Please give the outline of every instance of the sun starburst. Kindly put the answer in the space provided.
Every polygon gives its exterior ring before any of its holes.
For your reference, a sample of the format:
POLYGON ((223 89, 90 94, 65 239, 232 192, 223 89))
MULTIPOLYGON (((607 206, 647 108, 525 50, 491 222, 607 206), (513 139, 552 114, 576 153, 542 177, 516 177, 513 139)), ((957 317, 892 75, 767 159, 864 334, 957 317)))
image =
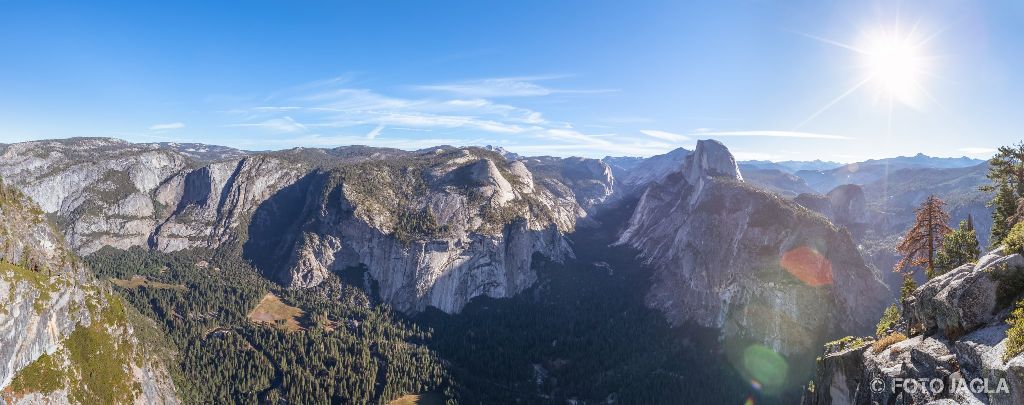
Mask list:
POLYGON ((851 44, 807 34, 799 34, 829 45, 851 51, 858 59, 856 66, 861 75, 853 85, 797 125, 797 129, 808 123, 841 101, 864 87, 873 88, 876 104, 888 106, 891 124, 893 104, 898 103, 919 110, 924 108, 924 100, 936 100, 926 89, 926 79, 937 76, 932 70, 931 62, 934 58, 929 56, 927 45, 941 31, 922 36, 916 23, 910 30, 901 29, 899 23, 888 26, 879 25, 863 31, 859 38, 851 44))
POLYGON ((863 40, 864 44, 860 47, 863 66, 871 82, 875 85, 878 95, 920 109, 925 86, 923 82, 929 74, 929 59, 926 55, 924 43, 919 39, 913 37, 913 31, 905 35, 901 35, 898 26, 888 30, 882 29, 869 32, 863 40))

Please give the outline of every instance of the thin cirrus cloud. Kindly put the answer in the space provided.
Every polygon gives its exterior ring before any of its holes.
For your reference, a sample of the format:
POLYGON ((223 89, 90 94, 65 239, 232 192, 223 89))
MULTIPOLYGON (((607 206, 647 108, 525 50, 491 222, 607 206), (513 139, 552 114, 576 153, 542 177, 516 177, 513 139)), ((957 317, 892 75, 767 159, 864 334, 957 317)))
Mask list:
POLYGON ((788 138, 816 139, 833 140, 852 140, 856 138, 840 135, 793 131, 763 130, 733 131, 717 131, 709 129, 703 129, 696 132, 690 136, 701 137, 765 137, 788 138))
POLYGON ((154 131, 159 131, 180 129, 186 126, 183 122, 174 122, 172 123, 165 123, 155 124, 149 127, 149 130, 154 131))
POLYGON ((416 90, 447 93, 463 97, 493 98, 512 97, 537 97, 555 94, 589 94, 613 92, 618 91, 613 89, 560 89, 552 88, 542 85, 536 82, 558 79, 568 77, 565 75, 549 75, 545 76, 530 76, 493 78, 470 80, 436 84, 411 86, 416 90))
POLYGON ((987 155, 995 153, 998 150, 994 148, 982 147, 965 147, 963 148, 959 148, 958 151, 970 155, 987 155))
POLYGON ((371 140, 377 138, 380 134, 383 131, 384 127, 383 125, 379 125, 366 134, 366 138, 371 140))
POLYGON ((268 119, 260 122, 250 123, 242 123, 225 125, 225 127, 245 127, 262 129, 270 132, 279 133, 289 133, 304 132, 308 129, 306 126, 289 116, 284 116, 284 117, 268 119))
POLYGON ((691 138, 687 136, 670 132, 658 130, 648 129, 639 130, 641 133, 650 137, 667 141, 674 142, 680 142, 689 141, 691 138))
MULTIPOLYGON (((253 101, 254 105, 227 109, 222 111, 237 121, 222 127, 255 128, 271 133, 291 135, 292 144, 347 142, 384 146, 413 148, 422 146, 425 140, 472 139, 481 144, 501 144, 518 147, 546 147, 554 151, 560 150, 557 145, 569 146, 578 154, 595 153, 600 150, 612 150, 623 143, 609 140, 615 134, 588 134, 574 128, 572 123, 549 120, 542 112, 529 108, 494 101, 489 98, 513 95, 547 95, 554 91, 538 85, 531 85, 530 80, 548 80, 552 78, 506 78, 467 82, 460 88, 435 88, 431 86, 419 86, 418 90, 430 91, 431 95, 415 97, 389 95, 371 89, 350 87, 351 80, 326 80, 291 87, 253 101), (443 133, 443 138, 430 133, 443 133), (385 132, 385 127, 395 130, 385 132)), ((274 145, 277 140, 265 139, 268 147, 274 145)), ((640 146, 645 151, 654 149, 647 146, 640 146)), ((446 142, 450 144, 461 144, 465 142, 446 142)))

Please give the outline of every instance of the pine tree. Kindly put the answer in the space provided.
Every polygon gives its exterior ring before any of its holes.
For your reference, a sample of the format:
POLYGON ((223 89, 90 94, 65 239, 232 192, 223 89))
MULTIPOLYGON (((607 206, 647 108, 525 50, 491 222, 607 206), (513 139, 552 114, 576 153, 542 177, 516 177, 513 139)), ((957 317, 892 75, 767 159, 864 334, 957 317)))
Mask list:
POLYGON ((999 246, 1012 227, 1024 217, 1024 184, 1024 142, 1011 146, 1004 146, 999 148, 997 153, 989 160, 989 172, 987 176, 993 184, 980 187, 984 191, 996 191, 995 195, 988 205, 993 208, 993 223, 990 242, 992 246, 999 246))
POLYGON ((1004 146, 999 148, 995 156, 990 159, 988 178, 993 181, 994 185, 984 186, 984 189, 991 191, 1002 185, 1009 185, 1018 197, 1024 195, 1024 142, 1010 146, 1004 146))
POLYGON ((941 248, 937 251, 935 262, 935 271, 936 275, 941 275, 964 264, 975 262, 980 254, 980 248, 973 225, 969 219, 963 221, 959 224, 959 228, 945 235, 941 248))
POLYGON ((935 195, 930 195, 915 212, 915 223, 898 244, 897 249, 903 256, 893 269, 896 272, 900 272, 907 267, 914 267, 926 265, 926 273, 929 279, 934 277, 935 261, 935 252, 940 247, 944 236, 952 230, 947 224, 950 218, 949 214, 944 211, 943 207, 945 203, 935 195))
POLYGON ((913 294, 917 287, 917 285, 913 278, 912 274, 904 274, 903 279, 903 283, 901 289, 900 301, 901 305, 906 305, 906 300, 913 294))
POLYGON ((1012 187, 1007 184, 1004 184, 998 187, 995 195, 988 205, 993 209, 992 214, 992 223, 990 243, 993 246, 999 246, 1008 234, 1013 225, 1010 221, 1014 218, 1018 208, 1017 203, 1017 199, 1012 187))

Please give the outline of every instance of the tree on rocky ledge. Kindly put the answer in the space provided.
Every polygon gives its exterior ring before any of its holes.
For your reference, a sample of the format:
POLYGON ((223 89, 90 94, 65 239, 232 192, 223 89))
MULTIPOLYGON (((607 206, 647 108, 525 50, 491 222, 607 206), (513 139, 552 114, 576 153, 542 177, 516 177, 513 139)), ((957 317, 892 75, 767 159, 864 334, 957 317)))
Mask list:
POLYGON ((989 172, 987 176, 993 183, 981 187, 982 191, 995 191, 995 195, 988 205, 993 208, 992 216, 993 222, 991 233, 991 246, 999 246, 1011 227, 1024 218, 1024 142, 1010 146, 1004 146, 999 148, 997 152, 989 161, 989 172))
POLYGON ((976 261, 980 253, 980 248, 972 222, 969 217, 968 219, 960 222, 958 229, 952 231, 945 235, 941 248, 937 251, 935 261, 935 271, 936 275, 943 274, 962 265, 976 261))
POLYGON ((901 287, 900 301, 899 301, 901 305, 905 305, 908 298, 912 296, 918 286, 910 274, 903 274, 903 283, 901 287))
POLYGON ((947 224, 951 216, 942 208, 946 203, 934 195, 930 195, 915 212, 916 217, 914 224, 901 240, 896 249, 903 256, 892 271, 900 272, 909 267, 925 266, 926 272, 929 279, 934 276, 935 266, 935 253, 941 245, 946 234, 952 231, 947 224))

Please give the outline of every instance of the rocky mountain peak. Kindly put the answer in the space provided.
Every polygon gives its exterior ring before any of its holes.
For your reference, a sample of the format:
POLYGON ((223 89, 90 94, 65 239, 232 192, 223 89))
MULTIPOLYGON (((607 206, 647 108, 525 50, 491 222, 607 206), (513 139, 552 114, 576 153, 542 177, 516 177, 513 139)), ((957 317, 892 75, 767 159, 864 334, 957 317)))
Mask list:
POLYGON ((734 157, 725 145, 715 140, 699 140, 693 153, 684 160, 683 170, 689 183, 694 184, 700 179, 706 177, 727 177, 741 181, 743 180, 734 157))
POLYGON ((502 174, 495 163, 491 160, 487 159, 482 159, 468 166, 471 183, 484 195, 488 197, 492 197, 497 204, 503 204, 515 198, 512 185, 508 181, 502 174))

